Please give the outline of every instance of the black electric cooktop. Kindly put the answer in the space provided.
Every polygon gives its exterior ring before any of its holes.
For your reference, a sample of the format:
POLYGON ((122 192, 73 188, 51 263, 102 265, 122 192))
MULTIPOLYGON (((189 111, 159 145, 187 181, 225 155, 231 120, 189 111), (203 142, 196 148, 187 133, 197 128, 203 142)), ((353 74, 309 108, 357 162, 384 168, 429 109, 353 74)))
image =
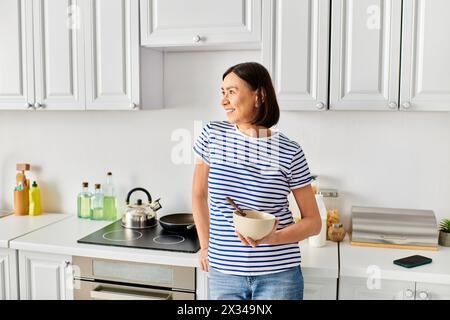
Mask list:
POLYGON ((147 249, 171 251, 193 253, 197 252, 200 248, 198 237, 195 229, 180 233, 176 233, 170 232, 164 229, 158 224, 154 227, 143 229, 128 229, 121 226, 121 219, 77 241, 78 243, 102 245, 147 249))

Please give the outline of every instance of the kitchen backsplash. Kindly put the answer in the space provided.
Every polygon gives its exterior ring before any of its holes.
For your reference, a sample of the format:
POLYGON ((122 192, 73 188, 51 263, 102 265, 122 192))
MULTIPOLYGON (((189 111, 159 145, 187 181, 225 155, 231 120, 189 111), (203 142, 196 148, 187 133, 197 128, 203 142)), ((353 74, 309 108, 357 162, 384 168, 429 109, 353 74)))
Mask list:
MULTIPOLYGON (((260 51, 219 51, 214 52, 174 52, 165 54, 164 87, 165 109, 134 112, 56 112, 0 112, 0 207, 12 207, 12 193, 16 163, 27 162, 32 164, 31 178, 41 181, 43 209, 47 212, 76 213, 76 197, 82 181, 89 181, 91 185, 102 182, 106 171, 113 171, 119 199, 123 201, 129 189, 139 186, 147 188, 153 197, 161 197, 161 214, 190 210, 193 155, 188 147, 190 162, 185 164, 173 164, 171 157, 178 142, 173 134, 177 128, 189 132, 194 140, 194 125, 199 121, 224 120, 225 116, 219 104, 222 73, 230 66, 241 61, 260 61, 260 51)), ((351 205, 362 205, 435 210, 437 218, 450 217, 450 113, 424 112, 409 113, 401 112, 282 112, 278 129, 302 145, 312 172, 319 175, 319 187, 332 187, 339 190, 341 214, 347 228, 349 223, 351 205)))

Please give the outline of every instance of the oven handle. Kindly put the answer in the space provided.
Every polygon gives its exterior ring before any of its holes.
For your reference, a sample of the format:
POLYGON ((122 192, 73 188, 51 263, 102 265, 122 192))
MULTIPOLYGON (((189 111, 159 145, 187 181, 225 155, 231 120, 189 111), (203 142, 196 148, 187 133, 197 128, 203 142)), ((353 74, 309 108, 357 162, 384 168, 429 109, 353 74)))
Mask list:
POLYGON ((149 295, 145 295, 134 293, 123 292, 123 293, 118 292, 117 289, 113 292, 114 291, 105 290, 105 288, 101 288, 99 289, 95 289, 89 292, 92 299, 111 300, 170 300, 172 297, 172 293, 168 293, 161 297, 153 296, 149 295))

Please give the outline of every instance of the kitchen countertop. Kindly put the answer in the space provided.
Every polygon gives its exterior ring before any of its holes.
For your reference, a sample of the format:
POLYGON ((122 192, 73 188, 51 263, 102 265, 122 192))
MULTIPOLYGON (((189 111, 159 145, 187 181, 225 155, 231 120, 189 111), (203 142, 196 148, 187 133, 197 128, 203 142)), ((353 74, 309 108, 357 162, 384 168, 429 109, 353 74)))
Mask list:
POLYGON ((347 236, 344 241, 340 243, 340 277, 363 277, 367 278, 369 276, 368 269, 369 266, 376 266, 380 268, 381 274, 381 279, 412 281, 429 283, 450 284, 450 248, 440 246, 438 251, 398 249, 363 247, 354 246, 350 245, 349 237, 347 236), (432 259, 432 263, 425 265, 416 267, 409 269, 393 264, 394 260, 412 255, 420 255, 428 257, 432 259))
POLYGON ((0 218, 0 248, 8 248, 12 240, 57 222, 71 217, 73 215, 67 214, 55 214, 47 213, 41 215, 35 216, 31 216, 27 215, 21 216, 11 215, 0 218))
MULTIPOLYGON (((194 267, 198 267, 198 253, 187 253, 156 250, 127 248, 77 243, 77 240, 94 232, 111 223, 111 221, 98 221, 84 220, 72 215, 72 217, 59 222, 37 231, 11 241, 10 247, 15 249, 22 250, 76 256, 81 256, 129 261, 145 263, 152 263, 194 267)), ((305 276, 332 278, 338 278, 338 255, 337 244, 332 242, 327 242, 326 246, 319 248, 313 248, 309 246, 307 240, 300 242, 302 255, 302 271, 305 276)))
POLYGON ((110 221, 96 221, 80 219, 73 215, 72 217, 58 223, 51 225, 46 228, 19 238, 12 241, 10 247, 15 249, 22 250, 65 255, 76 256, 81 256, 147 263, 167 264, 171 265, 197 267, 197 254, 156 250, 140 249, 77 243, 77 240, 86 236, 113 222, 110 221))

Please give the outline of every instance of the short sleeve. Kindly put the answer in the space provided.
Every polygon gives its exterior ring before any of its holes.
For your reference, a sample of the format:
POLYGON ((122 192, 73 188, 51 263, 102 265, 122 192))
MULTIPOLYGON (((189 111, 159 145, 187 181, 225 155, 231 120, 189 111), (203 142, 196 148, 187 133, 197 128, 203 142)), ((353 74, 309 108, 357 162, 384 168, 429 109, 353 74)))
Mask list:
POLYGON ((303 187, 311 183, 313 179, 311 174, 309 168, 308 164, 302 149, 299 145, 298 150, 294 155, 291 163, 289 179, 289 186, 291 190, 303 187))
POLYGON ((210 153, 209 149, 210 141, 210 131, 211 127, 209 122, 206 126, 204 126, 200 134, 194 143, 193 148, 194 153, 199 157, 206 163, 210 166, 210 153))

